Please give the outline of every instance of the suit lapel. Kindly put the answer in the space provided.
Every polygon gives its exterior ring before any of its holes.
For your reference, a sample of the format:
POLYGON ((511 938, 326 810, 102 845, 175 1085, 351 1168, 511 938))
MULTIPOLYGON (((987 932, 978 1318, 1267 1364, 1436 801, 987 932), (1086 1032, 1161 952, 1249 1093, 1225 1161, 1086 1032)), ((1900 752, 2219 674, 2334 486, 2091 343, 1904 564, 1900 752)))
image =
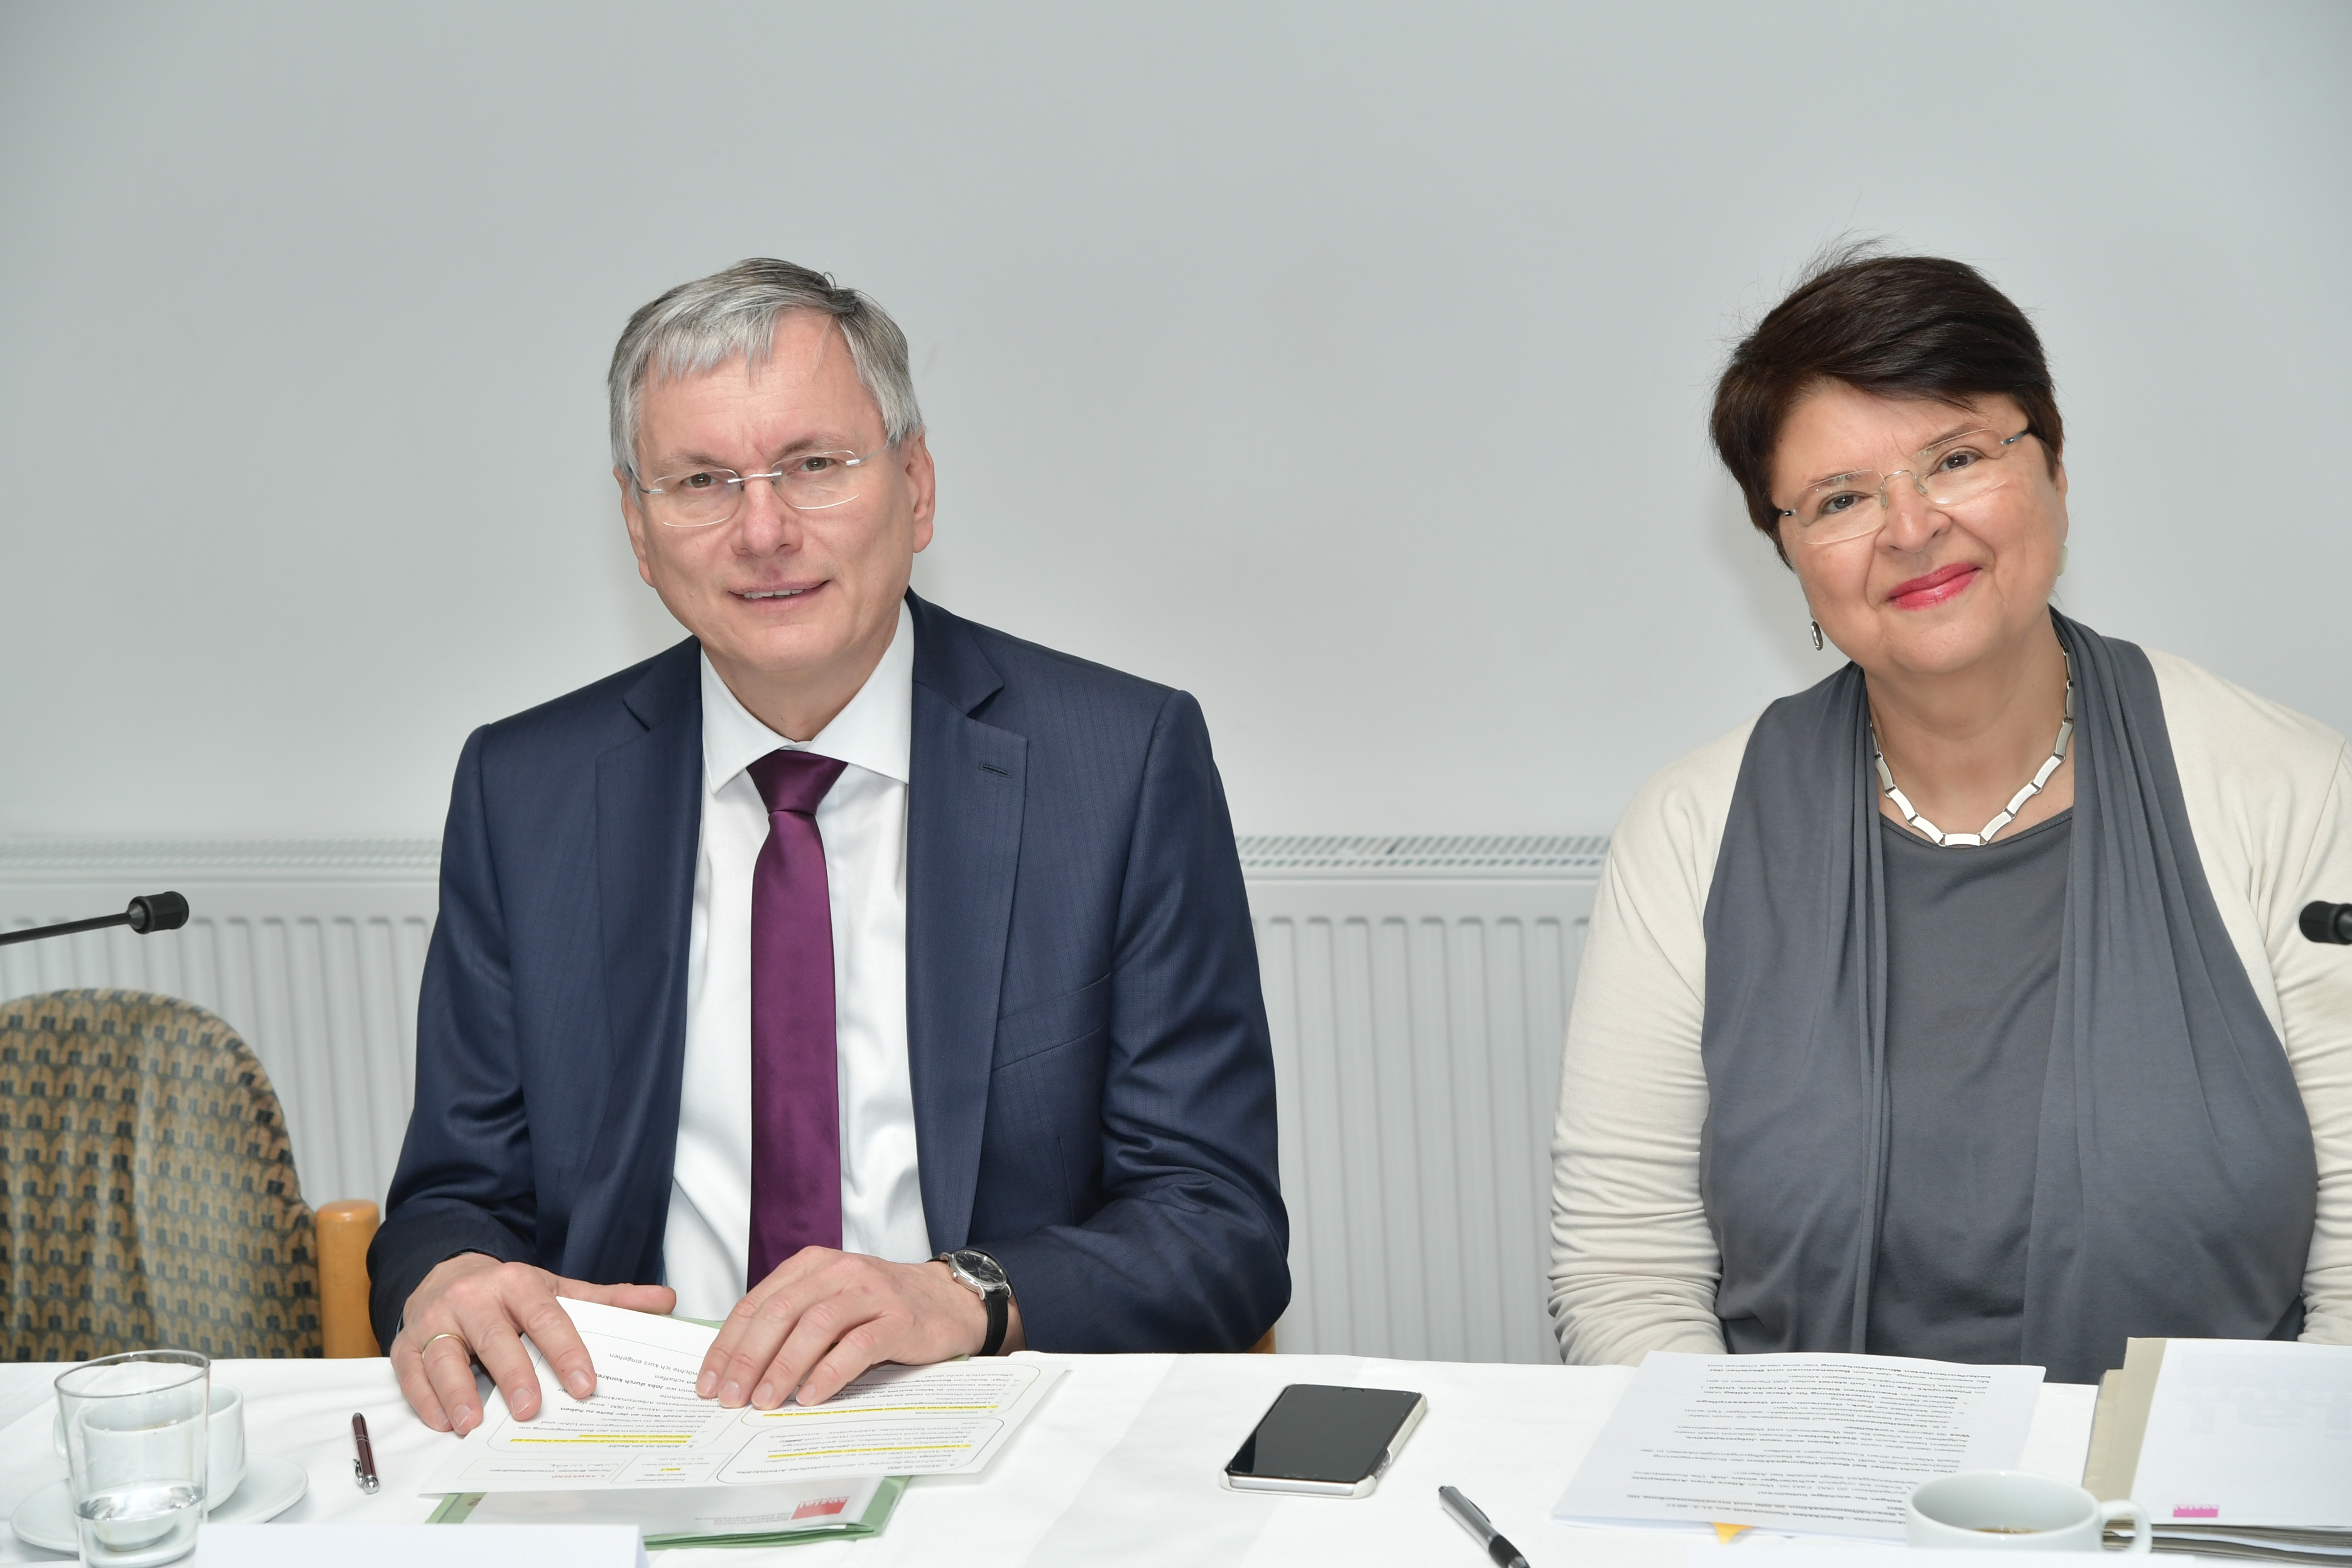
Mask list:
MULTIPOLYGON (((646 732, 598 756, 596 766, 598 931, 610 1040, 600 1150, 633 1150, 632 1172, 612 1171, 633 1196, 656 1174, 665 1195, 674 1159, 684 1050, 686 981, 701 803, 700 696, 698 647, 690 640, 661 657, 623 700, 646 732)), ((635 1268, 642 1254, 657 1249, 666 1203, 618 1202, 611 1212, 611 1257, 623 1268, 635 1268)))
POLYGON ((908 835, 907 958, 908 1055, 924 1210, 934 1251, 960 1246, 969 1240, 1024 805, 1026 740, 969 716, 1003 684, 961 622, 911 595, 916 638, 908 835))

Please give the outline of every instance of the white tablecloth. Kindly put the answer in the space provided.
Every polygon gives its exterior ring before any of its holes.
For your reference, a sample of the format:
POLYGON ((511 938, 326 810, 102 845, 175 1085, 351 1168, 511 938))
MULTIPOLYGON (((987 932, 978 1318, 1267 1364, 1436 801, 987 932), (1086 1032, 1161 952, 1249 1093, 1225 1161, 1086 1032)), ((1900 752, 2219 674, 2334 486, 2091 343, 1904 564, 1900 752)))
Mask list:
MULTIPOLYGON (((788 1568, 1086 1564, 1436 1564, 1473 1568, 1483 1560, 1435 1501, 1439 1484, 1458 1485, 1539 1568, 1683 1568, 1687 1536, 1601 1534, 1553 1524, 1548 1514, 1632 1374, 1630 1369, 1394 1362, 1335 1356, 1035 1356, 1070 1369, 1041 1408, 982 1477, 918 1479, 882 1538, 764 1551, 709 1550, 660 1553, 662 1568, 788 1568), (1230 1493, 1218 1483, 1223 1466, 1281 1386, 1293 1381, 1413 1389, 1428 1395, 1429 1414, 1374 1495, 1359 1500, 1230 1493)), ((246 1394, 249 1451, 292 1459, 308 1470, 310 1492, 283 1520, 329 1523, 422 1521, 436 1504, 413 1490, 445 1436, 429 1432, 408 1410, 383 1360, 322 1362, 216 1361, 213 1377, 246 1394), (352 1483, 350 1415, 366 1415, 384 1488, 370 1498, 352 1483)), ((53 1365, 0 1364, 0 1516, 65 1473, 48 1436, 53 1365)), ((2023 1468, 2076 1481, 2088 1442, 2094 1388, 2045 1385, 2023 1468)), ((0 1562, 60 1562, 9 1535, 0 1545, 0 1562)))

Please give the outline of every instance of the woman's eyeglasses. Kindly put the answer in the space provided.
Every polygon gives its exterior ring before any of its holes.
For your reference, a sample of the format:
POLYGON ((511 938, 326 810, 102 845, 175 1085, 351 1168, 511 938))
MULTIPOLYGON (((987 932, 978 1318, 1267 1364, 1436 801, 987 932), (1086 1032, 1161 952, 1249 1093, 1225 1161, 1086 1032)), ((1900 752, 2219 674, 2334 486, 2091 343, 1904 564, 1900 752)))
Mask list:
POLYGON ((1780 517, 1789 521, 1791 541, 1825 546, 1876 532, 1892 504, 1890 489, 1897 479, 1909 479, 1917 493, 1939 509, 1965 505, 2000 487, 2010 475, 2003 462, 2031 428, 2002 438, 1990 429, 1969 430, 1946 438, 1914 455, 1909 468, 1888 471, 1859 470, 1832 476, 1809 486, 1791 507, 1777 510, 1780 517))

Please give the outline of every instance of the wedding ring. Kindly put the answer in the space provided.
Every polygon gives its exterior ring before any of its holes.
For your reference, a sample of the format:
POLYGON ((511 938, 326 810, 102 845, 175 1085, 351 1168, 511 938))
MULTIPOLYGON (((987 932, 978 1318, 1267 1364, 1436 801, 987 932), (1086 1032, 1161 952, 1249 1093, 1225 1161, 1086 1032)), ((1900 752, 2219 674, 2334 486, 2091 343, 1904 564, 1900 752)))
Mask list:
POLYGON ((432 1344, 441 1339, 450 1339, 458 1341, 461 1350, 466 1351, 470 1361, 470 1349, 465 1345, 462 1336, 457 1333, 445 1331, 429 1337, 419 1348, 420 1358, 427 1352, 432 1344))

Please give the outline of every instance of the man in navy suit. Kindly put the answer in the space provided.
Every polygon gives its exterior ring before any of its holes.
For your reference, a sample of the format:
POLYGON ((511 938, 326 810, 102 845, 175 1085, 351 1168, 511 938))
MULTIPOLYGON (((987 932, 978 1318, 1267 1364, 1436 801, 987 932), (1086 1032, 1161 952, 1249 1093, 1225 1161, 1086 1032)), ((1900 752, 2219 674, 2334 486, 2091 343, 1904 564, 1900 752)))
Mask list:
POLYGON ((646 663, 472 734, 459 760, 442 855, 441 904, 420 1002, 415 1110, 371 1261, 376 1329, 419 1415, 461 1435, 483 1419, 470 1365, 478 1360, 522 1420, 541 1407, 526 1336, 575 1398, 593 1392, 595 1370, 557 1298, 725 1320, 698 1389, 726 1405, 820 1402, 867 1367, 1030 1347, 1073 1351, 1242 1350, 1287 1303, 1286 1216, 1276 1186, 1273 1072, 1252 934, 1229 819, 1201 712, 1192 698, 962 621, 908 591, 913 557, 931 538, 935 481, 898 330, 870 300, 802 268, 762 259, 674 289, 635 314, 615 352, 611 379, 615 476, 641 574, 693 637, 646 663))

